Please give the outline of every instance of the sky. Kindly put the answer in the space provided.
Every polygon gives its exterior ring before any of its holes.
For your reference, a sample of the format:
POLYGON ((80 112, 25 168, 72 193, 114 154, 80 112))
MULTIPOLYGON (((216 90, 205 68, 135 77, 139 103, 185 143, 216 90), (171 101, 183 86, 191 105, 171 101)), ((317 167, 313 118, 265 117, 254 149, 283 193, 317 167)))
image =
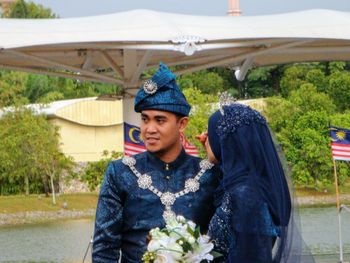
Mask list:
MULTIPOLYGON (((43 6, 51 8, 53 12, 57 14, 62 18, 88 16, 106 14, 136 9, 149 9, 168 12, 198 15, 203 15, 218 16, 225 15, 227 11, 228 0, 30 0, 36 3, 42 4, 43 6)), ((244 15, 260 15, 280 13, 290 12, 309 9, 329 9, 350 12, 350 0, 292 0, 288 1, 284 0, 240 0, 240 8, 244 15)))

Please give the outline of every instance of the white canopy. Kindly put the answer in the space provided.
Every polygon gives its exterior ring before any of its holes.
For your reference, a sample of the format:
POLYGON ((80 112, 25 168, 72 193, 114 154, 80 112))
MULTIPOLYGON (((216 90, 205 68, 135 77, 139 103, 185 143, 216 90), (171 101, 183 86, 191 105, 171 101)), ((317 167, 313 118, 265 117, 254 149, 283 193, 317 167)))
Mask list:
POLYGON ((157 66, 160 61, 170 65, 179 65, 178 75, 215 66, 229 66, 240 70, 236 71, 237 78, 242 79, 250 67, 293 62, 308 61, 350 60, 350 13, 326 10, 313 10, 275 15, 231 17, 195 16, 158 12, 147 10, 132 11, 100 16, 80 18, 33 20, 11 19, 0 19, 0 67, 9 69, 111 83, 123 85, 127 93, 133 93, 132 89, 139 86, 141 73, 148 68, 157 66))

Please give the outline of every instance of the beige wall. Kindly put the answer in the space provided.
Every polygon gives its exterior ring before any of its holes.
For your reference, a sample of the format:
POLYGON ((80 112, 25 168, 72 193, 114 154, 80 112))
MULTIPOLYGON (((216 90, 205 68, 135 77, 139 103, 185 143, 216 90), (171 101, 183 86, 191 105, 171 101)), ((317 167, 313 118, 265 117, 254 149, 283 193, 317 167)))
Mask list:
POLYGON ((98 161, 102 156, 103 150, 122 152, 123 150, 123 125, 121 124, 106 126, 88 126, 57 118, 49 120, 54 124, 60 127, 61 146, 63 153, 72 157, 77 162, 98 161))
POLYGON ((122 100, 106 101, 100 100, 90 100, 88 101, 81 101, 68 106, 64 107, 60 109, 55 112, 55 116, 77 123, 85 125, 96 126, 109 126, 121 123, 123 122, 123 109, 122 100))

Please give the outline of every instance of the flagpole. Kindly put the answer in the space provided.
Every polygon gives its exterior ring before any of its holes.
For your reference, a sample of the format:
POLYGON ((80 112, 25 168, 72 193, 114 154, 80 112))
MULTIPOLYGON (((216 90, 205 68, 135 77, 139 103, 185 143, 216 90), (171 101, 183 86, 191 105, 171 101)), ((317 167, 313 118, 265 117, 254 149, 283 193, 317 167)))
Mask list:
POLYGON ((341 226, 340 206, 339 193, 338 182, 336 164, 335 160, 333 157, 334 173, 335 184, 336 196, 336 201, 338 217, 338 227, 339 239, 339 243, 340 263, 343 263, 343 254, 342 243, 341 226))

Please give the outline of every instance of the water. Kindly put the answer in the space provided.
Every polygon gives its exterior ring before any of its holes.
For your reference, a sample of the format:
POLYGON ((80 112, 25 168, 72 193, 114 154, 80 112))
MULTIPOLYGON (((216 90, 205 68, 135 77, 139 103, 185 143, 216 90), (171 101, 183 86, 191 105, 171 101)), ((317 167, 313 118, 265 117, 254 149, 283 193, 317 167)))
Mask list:
MULTIPOLYGON (((72 220, 55 223, 33 225, 15 226, 0 228, 0 262, 75 262, 82 262, 83 257, 90 240, 93 229, 93 221, 88 219, 82 220, 72 220)), ((88 261, 87 259, 86 262, 91 262, 91 255, 88 261)))
MULTIPOLYGON (((322 263, 339 262, 339 248, 338 225, 338 219, 336 207, 328 207, 326 208, 304 208, 300 210, 301 227, 303 238, 318 262, 322 263)), ((343 247, 344 261, 350 261, 350 213, 343 211, 341 214, 343 247)))
MULTIPOLYGON (((57 223, 4 227, 0 227, 0 262, 67 262, 81 262, 90 240, 93 229, 93 221, 88 219, 82 220, 69 220, 57 223)), ((300 210, 301 225, 304 239, 307 244, 315 256, 317 263, 334 263, 339 261, 339 255, 337 219, 336 209, 332 207, 330 208, 306 208, 300 210)), ((344 260, 350 261, 350 213, 343 212, 342 216, 344 251, 344 260)), ((85 262, 91 262, 91 254, 85 262)))

